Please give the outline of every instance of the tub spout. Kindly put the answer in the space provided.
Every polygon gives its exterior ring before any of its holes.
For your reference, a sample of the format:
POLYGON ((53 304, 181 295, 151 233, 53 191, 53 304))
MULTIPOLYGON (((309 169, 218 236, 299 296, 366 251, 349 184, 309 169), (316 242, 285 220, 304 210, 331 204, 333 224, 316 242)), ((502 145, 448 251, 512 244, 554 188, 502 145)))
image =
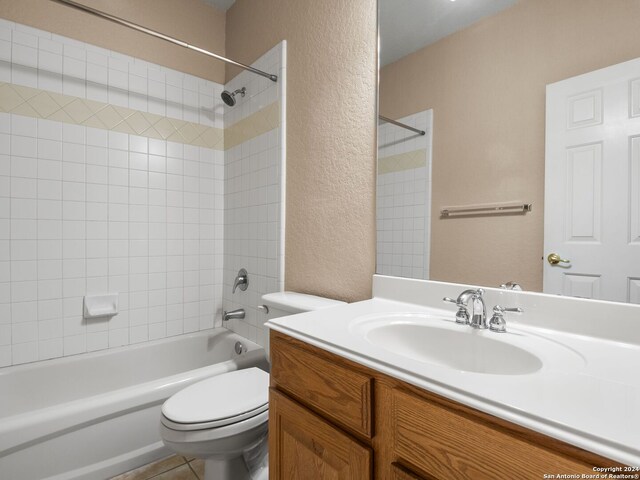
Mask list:
POLYGON ((244 319, 245 317, 245 310, 241 308, 236 310, 228 311, 223 311, 223 314, 222 318, 223 322, 225 322, 234 319, 244 319))

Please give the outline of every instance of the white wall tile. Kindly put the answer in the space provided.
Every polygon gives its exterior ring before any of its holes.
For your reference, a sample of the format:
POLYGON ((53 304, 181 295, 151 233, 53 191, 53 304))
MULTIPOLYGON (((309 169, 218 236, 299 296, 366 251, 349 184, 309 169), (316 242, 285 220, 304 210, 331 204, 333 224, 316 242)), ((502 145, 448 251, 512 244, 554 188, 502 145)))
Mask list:
MULTIPOLYGON (((56 140, 42 139, 38 139, 37 145, 38 153, 38 158, 44 159, 55 160, 59 161, 63 159, 63 145, 61 141, 56 140)), ((53 132, 50 133, 53 135, 53 132)), ((61 134, 61 128, 60 131, 61 134)))
POLYGON ((10 277, 12 282, 33 281, 38 279, 37 268, 37 261, 33 260, 20 260, 11 262, 11 272, 10 277))
POLYGON ((85 159, 87 164, 101 166, 108 166, 108 151, 106 147, 101 147, 97 146, 87 145, 85 152, 85 159))
MULTIPOLYGON (((7 177, 10 175, 10 170, 11 164, 9 155, 0 155, 0 175, 7 177)), ((8 191, 7 194, 9 193, 8 191)))
POLYGON ((86 172, 86 182, 89 184, 108 184, 108 169, 106 166, 94 165, 87 165, 86 172))
POLYGON ((119 168, 124 169, 128 168, 128 163, 129 151, 110 149, 108 153, 108 163, 109 167, 114 168, 119 168))
MULTIPOLYGON (((19 240, 23 239, 26 240, 32 239, 31 240, 37 239, 37 221, 32 219, 31 220, 13 219, 10 223, 10 239, 19 240)), ((5 220, 6 223, 4 231, 9 233, 9 221, 5 220)))
POLYGON ((109 235, 109 229, 107 221, 108 217, 108 208, 107 204, 87 204, 87 208, 92 207, 96 208, 92 210, 92 219, 86 223, 86 229, 87 239, 92 240, 98 240, 107 238, 109 235), (100 221, 93 221, 95 220, 102 220, 100 221))
MULTIPOLYGON (((14 41, 12 49, 12 63, 20 66, 33 67, 38 67, 38 49, 30 46, 26 46, 18 43, 17 44, 16 35, 14 35, 13 40, 14 41)), ((36 44, 37 46, 37 39, 36 44)))
POLYGON ((128 150, 129 136, 125 134, 119 132, 109 131, 108 134, 108 147, 111 149, 128 150))
MULTIPOLYGON (((11 62, 12 48, 10 40, 8 41, 4 40, 0 40, 0 60, 7 62, 11 62)), ((4 31, 5 30, 0 30, 0 32, 4 31)))
POLYGON ((38 138, 37 129, 38 122, 35 118, 12 114, 11 117, 11 134, 18 136, 34 137, 38 138))
MULTIPOLYGON (((68 181, 58 182, 48 181, 48 185, 52 185, 54 189, 46 198, 57 199, 58 188, 61 186, 63 191, 62 198, 63 200, 80 202, 85 202, 86 184, 80 181, 68 181)), ((40 189, 38 193, 40 194, 40 189)))
POLYGON ((11 202, 11 217, 15 219, 37 219, 37 201, 32 199, 28 199, 14 198, 11 202))
POLYGON ((95 332, 87 333, 87 342, 86 346, 88 352, 106 349, 109 347, 109 334, 108 330, 103 332, 95 332))
POLYGON ((6 77, 7 70, 4 68, 0 70, 0 74, 2 74, 3 81, 9 82, 33 88, 37 88, 38 84, 38 70, 35 68, 26 66, 16 63, 12 63, 11 70, 11 76, 10 80, 6 77))
POLYGON ((86 166, 80 163, 73 163, 70 161, 65 161, 62 165, 62 180, 69 182, 84 182, 85 178, 86 166))
POLYGON ((14 343, 12 346, 12 364, 21 364, 31 362, 38 360, 38 347, 37 342, 33 341, 34 342, 22 343, 14 343))
POLYGON ((39 200, 37 204, 38 219, 50 219, 48 220, 62 219, 62 202, 54 200, 39 200))
POLYGON ((108 170, 108 180, 109 184, 113 185, 128 186, 129 180, 128 182, 129 172, 126 168, 116 168, 110 167, 108 170))
POLYGON ((33 301, 37 300, 38 294, 37 288, 39 284, 35 281, 25 281, 21 282, 11 282, 11 302, 16 303, 33 301))
MULTIPOLYGON (((37 198, 37 180, 34 178, 26 178, 12 177, 11 180, 11 189, 13 198, 37 198)), ((35 160, 32 164, 36 165, 35 160)))
POLYGON ((41 48, 38 53, 38 69, 48 73, 52 73, 63 74, 63 55, 47 51, 41 48))
POLYGON ((38 178, 42 179, 53 180, 62 180, 62 162, 49 160, 39 159, 37 162, 37 172, 38 178))
POLYGON ((63 355, 63 338, 53 338, 46 340, 40 340, 38 343, 38 360, 44 360, 59 357, 63 355))
POLYGON ((27 321, 32 321, 37 316, 37 303, 32 301, 33 302, 18 303, 10 304, 10 283, 2 283, 0 286, 0 297, 3 301, 2 306, 2 310, 4 314, 2 318, 2 324, 17 323, 27 321))
MULTIPOLYGON (((37 178, 38 166, 38 162, 34 155, 33 159, 29 157, 15 156, 11 156, 11 174, 14 178, 16 177, 31 178, 37 178)), ((37 142, 33 142, 34 144, 37 142)))
POLYGON ((85 162, 85 147, 83 144, 73 143, 66 140, 63 144, 63 160, 66 162, 71 162, 75 163, 84 164, 85 162))
MULTIPOLYGON (((224 185, 224 153, 93 128, 0 113, 0 367, 142 342, 212 327, 215 321, 219 324, 222 294, 223 201, 224 185), (84 294, 119 291, 121 314, 106 322, 87 324, 82 319, 84 294)), ((222 86, 113 52, 9 22, 0 22, 0 58, 15 63, 0 73, 0 80, 115 104, 210 124, 211 119, 199 115, 198 108, 222 108, 219 96, 222 86)))
POLYGON ((86 334, 80 334, 78 335, 72 335, 64 337, 63 350, 63 355, 68 356, 86 352, 86 334))
POLYGON ((10 365, 11 365, 11 345, 7 345, 5 346, 0 346, 0 367, 6 367, 10 365))
POLYGON ((62 261, 59 259, 55 259, 53 260, 42 260, 38 261, 38 280, 45 280, 62 279, 62 261))

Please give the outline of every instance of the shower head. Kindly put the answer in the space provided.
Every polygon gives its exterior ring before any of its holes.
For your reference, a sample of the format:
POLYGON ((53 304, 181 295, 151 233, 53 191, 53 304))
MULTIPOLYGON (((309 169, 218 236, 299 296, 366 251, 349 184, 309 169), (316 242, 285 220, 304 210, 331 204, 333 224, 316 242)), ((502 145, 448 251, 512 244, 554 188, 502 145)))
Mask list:
POLYGON ((246 87, 242 87, 241 89, 238 89, 233 92, 229 92, 228 90, 224 90, 221 95, 221 97, 225 104, 231 107, 233 107, 236 103, 235 95, 239 93, 243 98, 246 93, 246 87))

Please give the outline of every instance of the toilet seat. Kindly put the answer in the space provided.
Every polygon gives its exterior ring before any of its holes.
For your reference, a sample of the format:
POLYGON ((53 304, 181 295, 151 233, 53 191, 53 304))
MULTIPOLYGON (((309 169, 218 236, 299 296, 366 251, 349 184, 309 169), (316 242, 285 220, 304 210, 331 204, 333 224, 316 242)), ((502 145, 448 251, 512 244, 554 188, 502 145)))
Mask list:
POLYGON ((223 442, 225 453, 231 450, 244 451, 250 444, 250 439, 258 439, 267 433, 269 412, 265 411, 247 419, 236 423, 217 428, 194 430, 178 430, 167 426, 161 421, 160 428, 160 435, 166 444, 180 445, 174 450, 189 454, 207 456, 217 453, 220 448, 212 449, 211 442, 223 442))
POLYGON ((167 400, 162 407, 162 423, 169 429, 181 431, 190 431, 217 428, 231 425, 256 416, 268 410, 268 397, 269 375, 262 370, 254 367, 226 373, 203 380, 192 385, 179 392, 167 400))
POLYGON ((171 429, 181 431, 190 431, 208 429, 217 428, 241 422, 242 421, 256 416, 268 410, 268 404, 266 404, 256 409, 236 416, 219 419, 206 422, 194 423, 180 423, 172 421, 163 414, 161 420, 162 424, 171 429))

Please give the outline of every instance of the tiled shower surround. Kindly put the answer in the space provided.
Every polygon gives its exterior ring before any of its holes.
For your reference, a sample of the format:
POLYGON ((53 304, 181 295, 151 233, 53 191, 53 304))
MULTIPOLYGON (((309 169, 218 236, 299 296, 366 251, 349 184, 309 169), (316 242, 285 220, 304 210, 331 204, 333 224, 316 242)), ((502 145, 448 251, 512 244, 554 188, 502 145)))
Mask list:
MULTIPOLYGON (((0 367, 132 344, 214 327, 221 323, 225 208, 224 106, 220 98, 221 85, 100 48, 0 19, 0 367), (85 320, 83 316, 83 295, 118 292, 120 314, 109 319, 85 320)), ((264 121, 233 135, 239 146, 266 128, 264 121)), ((246 167, 234 174, 243 186, 246 167)), ((257 164, 266 165, 266 157, 252 153, 257 164)), ((249 250, 266 253, 261 243, 249 250)), ((263 195, 264 209, 271 197, 263 195)), ((258 279, 251 287, 265 283, 258 279)))
POLYGON ((392 124, 385 123, 379 124, 378 137, 377 214, 377 272, 384 275, 400 276, 423 279, 429 279, 431 184, 431 165, 433 114, 432 110, 427 110, 399 119, 403 123, 426 132, 424 137, 415 133, 392 124))
POLYGON ((246 86, 247 92, 245 98, 239 98, 236 107, 225 109, 225 198, 223 301, 225 309, 245 308, 246 319, 231 321, 225 326, 262 345, 267 345, 267 332, 263 325, 266 319, 264 312, 258 309, 263 294, 283 290, 283 192, 281 188, 284 165, 283 158, 285 122, 284 109, 284 91, 286 79, 286 43, 282 42, 265 54, 253 65, 257 68, 278 75, 279 81, 275 83, 265 78, 243 71, 225 86, 230 92, 246 86), (247 268, 250 284, 246 291, 237 290, 232 294, 233 283, 239 269, 247 268), (253 131, 252 135, 242 134, 247 131, 253 131))

